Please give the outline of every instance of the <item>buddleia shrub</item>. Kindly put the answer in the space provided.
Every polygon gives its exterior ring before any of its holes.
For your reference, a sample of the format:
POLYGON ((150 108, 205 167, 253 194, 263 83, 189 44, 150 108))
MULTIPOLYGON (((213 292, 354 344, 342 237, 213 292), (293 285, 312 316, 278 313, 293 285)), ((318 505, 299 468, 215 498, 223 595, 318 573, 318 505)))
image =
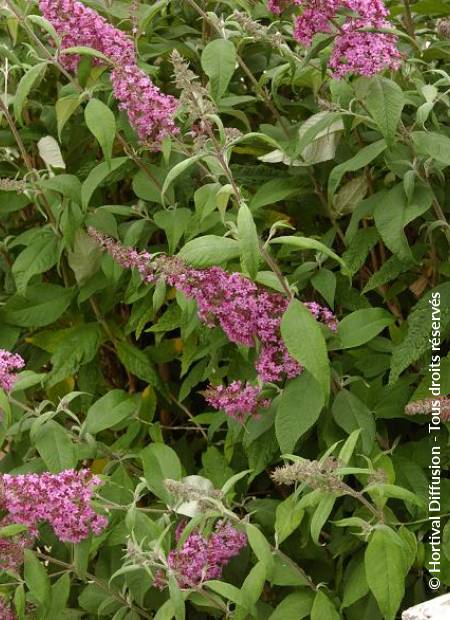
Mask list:
POLYGON ((450 163, 449 95, 450 11, 444 1, 357 0, 161 0, 153 1, 4 0, 1 6, 0 199, 0 618, 7 620, 224 618, 268 620, 395 620, 407 608, 444 592, 450 584, 448 479, 441 475, 448 465, 450 285, 448 167, 450 163))

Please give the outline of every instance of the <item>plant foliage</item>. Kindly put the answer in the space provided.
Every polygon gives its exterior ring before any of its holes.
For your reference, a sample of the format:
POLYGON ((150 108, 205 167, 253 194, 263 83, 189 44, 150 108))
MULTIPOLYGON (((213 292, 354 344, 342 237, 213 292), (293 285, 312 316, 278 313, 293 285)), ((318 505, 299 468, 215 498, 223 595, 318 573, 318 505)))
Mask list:
MULTIPOLYGON (((68 0, 6 0, 1 4, 0 187, 0 359, 0 457, 0 618, 48 620, 110 618, 114 620, 233 618, 237 620, 395 620, 405 608, 428 598, 431 524, 427 512, 430 456, 428 367, 433 345, 432 300, 440 297, 441 396, 450 394, 450 362, 447 338, 450 331, 449 191, 450 143, 450 4, 436 0, 391 0, 388 15, 356 27, 358 41, 380 45, 370 67, 362 57, 342 62, 347 23, 354 29, 350 0, 335 18, 341 31, 321 31, 306 41, 301 3, 258 0, 87 0, 85 5, 68 0), (55 497, 47 488, 68 469, 92 478, 91 505, 99 521, 83 536, 58 536, 59 520, 81 507, 60 497, 61 514, 54 514, 55 497), (24 502, 35 502, 36 522, 12 510, 7 475, 37 475, 24 502), (21 354, 25 368, 4 352, 21 354), (378 67, 383 48, 392 55, 378 67)), ((450 586, 449 481, 443 478, 440 510, 442 533, 440 593, 450 586)), ((438 439, 442 469, 449 465, 448 429, 443 423, 438 439)), ((443 397, 442 421, 449 405, 443 397)))

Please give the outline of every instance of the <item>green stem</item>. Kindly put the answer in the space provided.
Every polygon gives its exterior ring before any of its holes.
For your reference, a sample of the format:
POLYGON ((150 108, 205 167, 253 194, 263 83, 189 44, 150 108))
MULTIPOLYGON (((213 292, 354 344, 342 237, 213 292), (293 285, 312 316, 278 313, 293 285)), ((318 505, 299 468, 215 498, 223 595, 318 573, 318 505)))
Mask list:
MULTIPOLYGON (((96 576, 90 573, 86 573, 86 578, 91 581, 101 589, 106 592, 119 603, 145 618, 151 619, 154 618, 143 609, 133 604, 120 594, 111 590, 106 582, 97 578, 96 576)), ((36 551, 37 556, 46 561, 59 566, 63 567, 69 571, 75 572, 75 568, 72 565, 52 557, 39 551, 36 551)))
POLYGON ((404 5, 405 9, 404 23, 408 34, 414 41, 416 40, 415 33, 415 28, 411 10, 410 1, 408 0, 403 0, 404 5))
MULTIPOLYGON (((290 137, 288 129, 283 119, 271 100, 269 95, 266 90, 262 87, 240 55, 238 53, 237 57, 237 61, 240 67, 251 82, 255 90, 258 94, 265 102, 267 106, 279 123, 288 140, 290 137)), ((203 19, 213 29, 223 38, 223 33, 220 28, 194 0, 185 0, 203 19)))

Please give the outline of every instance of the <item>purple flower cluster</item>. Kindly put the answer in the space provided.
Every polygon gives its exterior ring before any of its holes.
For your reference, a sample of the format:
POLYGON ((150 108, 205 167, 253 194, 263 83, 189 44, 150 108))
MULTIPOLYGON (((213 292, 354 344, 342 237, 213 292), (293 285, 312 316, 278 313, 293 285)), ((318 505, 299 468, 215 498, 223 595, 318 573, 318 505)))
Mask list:
MULTIPOLYGON (((318 33, 335 33, 336 35, 330 62, 334 77, 340 78, 349 73, 371 76, 387 68, 396 70, 400 63, 401 56, 396 46, 397 36, 380 32, 370 32, 366 30, 381 30, 389 27, 388 12, 382 0, 294 0, 294 4, 300 4, 303 8, 302 14, 295 19, 294 37, 305 46, 309 46, 314 35, 318 33), (340 11, 345 13, 343 23, 337 23, 340 11)), ((269 9, 277 15, 287 6, 286 0, 269 0, 269 9)))
MULTIPOLYGON (((197 302, 199 318, 209 327, 220 326, 231 342, 249 347, 259 346, 259 354, 256 363, 258 378, 263 382, 275 382, 294 377, 302 372, 302 367, 289 354, 281 336, 280 327, 282 317, 289 303, 287 298, 278 293, 270 292, 255 284, 239 273, 230 273, 219 267, 203 269, 193 269, 178 258, 161 255, 153 257, 145 252, 139 253, 132 249, 127 248, 90 228, 88 233, 124 268, 136 268, 147 283, 160 278, 197 302)), ((221 402, 225 411, 234 418, 241 420, 248 414, 255 412, 259 393, 258 389, 237 381, 221 391, 216 388, 209 392, 208 401, 214 406, 221 402), (242 388, 241 398, 238 398, 238 385, 242 388)), ((334 331, 338 328, 336 319, 330 310, 315 303, 305 303, 313 315, 334 331)))
POLYGON ((16 620, 16 616, 13 611, 11 607, 3 597, 0 597, 0 620, 16 620))
MULTIPOLYGON (((40 0, 39 7, 45 18, 51 23, 62 40, 62 49, 79 46, 89 47, 106 55, 113 61, 132 65, 135 61, 134 45, 123 32, 117 29, 97 13, 76 0, 40 0)), ((66 68, 75 71, 79 62, 79 57, 75 55, 66 55, 62 54, 61 61, 66 68)))
MULTIPOLYGON (((165 136, 177 133, 173 118, 177 105, 176 99, 162 93, 152 82, 145 72, 138 67, 134 46, 124 33, 113 26, 97 13, 76 0, 40 0, 39 6, 43 15, 53 26, 62 39, 62 50, 78 45, 93 48, 108 57, 113 65, 111 76, 114 94, 119 103, 119 108, 125 111, 140 140, 152 147, 160 143, 165 136)), ((75 70, 80 59, 75 55, 62 55, 61 61, 68 70, 75 70)))
POLYGON ((257 333, 258 301, 258 287, 252 282, 238 273, 229 273, 219 267, 197 270, 184 266, 184 273, 181 277, 168 277, 168 282, 189 297, 196 300, 200 319, 206 324, 211 327, 218 324, 226 334, 230 342, 250 347, 254 346, 257 333))
POLYGON ((47 521, 52 527, 57 537, 64 542, 78 543, 88 537, 91 532, 98 534, 107 526, 107 519, 94 511, 91 506, 91 501, 94 490, 100 484, 100 480, 96 477, 91 476, 89 470, 67 470, 57 474, 50 473, 15 475, 3 474, 0 479, 2 507, 7 511, 8 521, 28 526, 31 534, 36 535, 38 524, 42 521, 47 521))
POLYGON ((327 308, 322 306, 316 302, 305 302, 304 304, 308 309, 317 321, 319 321, 327 325, 330 330, 334 332, 338 329, 338 322, 335 315, 327 308))
POLYGON ((16 372, 23 368, 25 363, 23 359, 20 355, 11 353, 3 349, 0 349, 0 388, 6 391, 10 391, 16 380, 16 372))
MULTIPOLYGON (((247 538, 245 534, 236 530, 229 522, 218 521, 213 532, 208 538, 197 532, 190 533, 180 548, 170 551, 167 560, 168 566, 174 574, 180 588, 191 588, 199 585, 204 581, 215 579, 220 579, 223 569, 233 557, 237 556, 247 543, 247 538)), ((166 583, 162 573, 158 571, 154 581, 155 585, 161 589, 165 587, 166 583)), ((181 534, 183 528, 178 527, 176 534, 177 542, 181 534)))
MULTIPOLYGON (((207 325, 211 327, 219 325, 232 343, 253 347, 259 342, 260 351, 256 366, 259 378, 264 382, 277 382, 285 377, 290 378, 297 376, 302 370, 301 366, 290 356, 281 336, 280 327, 282 317, 289 303, 287 298, 277 293, 270 292, 258 286, 239 273, 229 273, 218 267, 199 270, 189 268, 177 260, 175 274, 170 274, 170 264, 174 265, 174 259, 163 257, 159 258, 165 262, 166 281, 189 297, 196 300, 200 319, 207 325)), ((329 310, 316 304, 306 304, 317 319, 322 321, 334 331, 337 326, 336 318, 329 310)))
POLYGON ((177 101, 174 97, 163 94, 160 90, 143 71, 135 64, 131 65, 118 66, 112 73, 112 82, 115 96, 119 103, 119 108, 127 113, 130 123, 136 131, 140 140, 154 148, 167 136, 174 135, 178 132, 173 119, 177 106, 177 101))
POLYGON ((203 394, 207 402, 217 410, 222 410, 230 417, 242 423, 248 415, 256 415, 259 408, 267 407, 271 402, 260 398, 261 392, 261 388, 252 386, 248 383, 244 384, 240 381, 234 381, 226 387, 222 385, 216 386, 209 386, 203 394))

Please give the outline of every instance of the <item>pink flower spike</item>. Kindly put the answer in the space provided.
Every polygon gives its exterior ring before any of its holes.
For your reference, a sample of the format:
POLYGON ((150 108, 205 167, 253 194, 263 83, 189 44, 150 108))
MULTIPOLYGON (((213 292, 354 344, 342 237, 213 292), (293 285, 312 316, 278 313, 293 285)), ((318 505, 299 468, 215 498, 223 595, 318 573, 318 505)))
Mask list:
MULTIPOLYGON (((167 560, 168 566, 174 574, 180 588, 187 589, 195 587, 207 580, 221 578, 223 569, 233 557, 237 556, 247 543, 247 538, 245 534, 237 530, 228 522, 218 521, 212 534, 207 538, 196 531, 192 532, 185 540, 181 548, 170 551, 167 560)), ((166 584, 163 573, 159 571, 155 577, 154 585, 162 590, 166 584)))
MULTIPOLYGON (((138 67, 134 44, 123 32, 109 23, 97 13, 77 0, 40 0, 39 7, 45 18, 51 23, 62 40, 62 50, 75 46, 91 47, 108 57, 114 66, 110 76, 114 94, 119 103, 119 108, 127 113, 131 126, 135 129, 140 141, 154 150, 158 149, 161 142, 165 137, 176 134, 177 130, 173 118, 178 102, 174 97, 162 93, 152 82, 145 72, 138 67)), ((76 71, 80 58, 75 55, 62 54, 60 60, 67 70, 76 71)), ((93 63, 100 64, 102 60, 94 59, 93 63)))
MULTIPOLYGON (((152 257, 146 252, 139 253, 112 240, 90 228, 88 234, 124 268, 136 268, 147 283, 161 278, 169 285, 196 301, 200 320, 209 327, 220 326, 230 342, 252 348, 259 342, 261 347, 256 366, 259 378, 264 382, 276 382, 297 376, 303 369, 289 354, 281 336, 280 325, 282 317, 288 306, 288 299, 281 294, 267 291, 239 273, 230 273, 219 267, 196 269, 187 266, 180 258, 161 255, 152 257)), ((247 415, 255 412, 255 388, 234 381, 233 387, 223 388, 226 392, 210 392, 215 403, 217 398, 232 398, 233 402, 223 401, 224 406, 216 406, 241 421, 247 415)), ((306 306, 314 317, 335 331, 337 327, 337 319, 331 311, 315 302, 306 302, 306 306)))
POLYGON ((248 415, 257 415, 258 407, 267 406, 267 400, 261 401, 260 397, 261 389, 248 384, 244 384, 240 381, 234 381, 227 387, 222 385, 218 386, 211 386, 204 392, 204 396, 207 402, 216 409, 222 410, 230 417, 242 423, 248 415))
POLYGON ((23 359, 20 355, 11 353, 3 349, 0 349, 0 388, 8 392, 11 390, 17 379, 16 372, 20 370, 24 367, 25 363, 23 359))
MULTIPOLYGON (((397 36, 377 31, 389 28, 388 12, 382 0, 293 0, 290 4, 300 4, 302 13, 296 17, 294 27, 294 38, 305 46, 310 46, 315 35, 320 33, 333 35, 335 39, 329 65, 335 78, 341 78, 350 73, 367 76, 372 76, 386 69, 399 69, 401 55, 396 46, 397 36)), ((268 8, 278 15, 288 6, 289 0, 269 0, 268 8)))
POLYGON ((0 597, 0 619, 3 620, 16 620, 16 616, 11 607, 3 597, 0 597))
POLYGON ((99 534, 107 526, 107 519, 103 516, 96 513, 91 506, 91 502, 94 491, 101 482, 99 478, 92 476, 89 470, 85 469, 78 472, 74 470, 66 470, 57 474, 46 473, 40 474, 27 474, 17 475, 3 474, 0 478, 0 486, 2 494, 2 503, 8 514, 9 521, 28 526, 33 535, 37 535, 37 527, 41 521, 47 521, 52 527, 57 537, 63 542, 77 543, 85 539, 92 533, 99 534))

